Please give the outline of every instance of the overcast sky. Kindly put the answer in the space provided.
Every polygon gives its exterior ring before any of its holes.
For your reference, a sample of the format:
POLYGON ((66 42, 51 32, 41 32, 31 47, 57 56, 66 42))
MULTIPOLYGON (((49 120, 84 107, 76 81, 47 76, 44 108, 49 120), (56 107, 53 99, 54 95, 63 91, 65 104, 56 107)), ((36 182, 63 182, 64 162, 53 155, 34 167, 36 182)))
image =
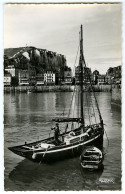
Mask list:
POLYGON ((109 67, 121 65, 121 47, 122 43, 121 26, 121 15, 122 13, 121 4, 98 4, 62 5, 43 5, 39 4, 33 5, 29 4, 25 5, 21 4, 9 5, 6 4, 4 7, 4 48, 11 48, 29 46, 33 46, 53 51, 66 56, 67 61, 67 65, 73 68, 79 43, 79 37, 80 25, 83 24, 83 39, 84 55, 86 62, 92 71, 96 69, 100 71, 100 73, 105 73, 109 67))

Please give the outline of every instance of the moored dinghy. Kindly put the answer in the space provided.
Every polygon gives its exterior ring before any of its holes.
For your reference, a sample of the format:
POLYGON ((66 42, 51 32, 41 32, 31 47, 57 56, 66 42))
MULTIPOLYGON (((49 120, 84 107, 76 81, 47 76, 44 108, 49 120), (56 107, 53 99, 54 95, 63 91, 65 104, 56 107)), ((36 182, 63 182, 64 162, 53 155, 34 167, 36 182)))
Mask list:
POLYGON ((99 170, 103 169, 103 154, 97 147, 91 146, 87 146, 83 151, 80 157, 81 163, 81 165, 83 169, 94 170, 99 170))

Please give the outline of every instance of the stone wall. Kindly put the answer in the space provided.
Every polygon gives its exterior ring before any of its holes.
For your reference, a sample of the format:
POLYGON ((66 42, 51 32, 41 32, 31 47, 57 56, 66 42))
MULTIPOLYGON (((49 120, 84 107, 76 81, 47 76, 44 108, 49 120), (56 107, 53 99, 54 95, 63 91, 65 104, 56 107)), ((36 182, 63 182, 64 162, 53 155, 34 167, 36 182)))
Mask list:
MULTIPOLYGON (((73 92, 74 90, 74 88, 75 86, 65 85, 59 86, 55 86, 55 85, 53 86, 34 86, 36 87, 30 86, 25 86, 9 87, 4 87, 4 91, 5 93, 16 92, 28 92, 26 91, 31 90, 33 92, 73 92)), ((99 85, 95 86, 94 87, 94 91, 97 92, 110 92, 111 90, 111 85, 103 85, 97 86, 99 85)), ((88 87, 84 88, 84 91, 89 91, 91 92, 92 91, 89 87, 87 88, 88 87)), ((76 86, 75 91, 79 91, 79 88, 81 87, 77 86, 76 86)))

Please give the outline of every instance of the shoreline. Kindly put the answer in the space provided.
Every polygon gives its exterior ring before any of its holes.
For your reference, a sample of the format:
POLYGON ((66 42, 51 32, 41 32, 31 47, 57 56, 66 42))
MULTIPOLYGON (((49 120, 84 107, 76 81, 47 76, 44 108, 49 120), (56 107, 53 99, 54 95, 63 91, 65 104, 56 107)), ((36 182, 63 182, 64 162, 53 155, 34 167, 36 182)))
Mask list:
MULTIPOLYGON (((17 92, 26 93, 30 92, 34 93, 51 92, 73 92, 75 87, 75 91, 79 91, 79 86, 76 86, 76 88, 73 84, 73 86, 69 85, 62 85, 60 86, 54 85, 52 86, 34 86, 36 87, 32 86, 8 86, 4 87, 4 93, 13 93, 17 92)), ((112 89, 111 85, 95 85, 93 86, 94 92, 111 92, 112 90, 112 89)), ((83 88, 83 91, 86 92, 91 92, 93 91, 89 88, 91 87, 89 87, 83 88)))

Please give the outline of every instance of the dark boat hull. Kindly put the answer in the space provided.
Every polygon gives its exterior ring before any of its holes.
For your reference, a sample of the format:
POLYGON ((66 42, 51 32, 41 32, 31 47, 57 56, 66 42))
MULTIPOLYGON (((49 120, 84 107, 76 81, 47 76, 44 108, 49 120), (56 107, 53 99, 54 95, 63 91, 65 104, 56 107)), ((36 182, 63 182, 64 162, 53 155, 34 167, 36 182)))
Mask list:
POLYGON ((97 171, 105 169, 104 168, 104 166, 101 162, 99 165, 86 168, 85 168, 83 164, 81 162, 81 166, 84 171, 97 171))
POLYGON ((80 155, 82 152, 85 146, 93 145, 101 149, 103 146, 103 134, 100 134, 95 137, 87 140, 87 141, 82 142, 78 142, 74 144, 67 146, 61 146, 63 147, 57 146, 56 149, 45 151, 36 151, 34 152, 33 150, 25 151, 20 148, 20 149, 13 148, 9 148, 10 150, 16 154, 28 159, 34 162, 49 163, 57 161, 66 159, 75 157, 80 155))

